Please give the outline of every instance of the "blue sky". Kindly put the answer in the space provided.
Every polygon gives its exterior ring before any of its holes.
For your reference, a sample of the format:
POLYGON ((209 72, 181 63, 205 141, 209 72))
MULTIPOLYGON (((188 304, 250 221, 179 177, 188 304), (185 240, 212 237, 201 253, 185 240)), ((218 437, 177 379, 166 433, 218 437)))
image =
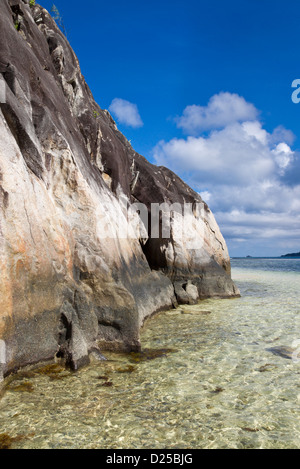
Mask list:
MULTIPOLYGON (((300 77, 299 60, 299 31, 300 5, 298 0, 226 0, 204 1, 187 0, 115 1, 110 3, 94 0, 88 2, 55 0, 55 4, 63 17, 69 40, 79 59, 82 71, 99 105, 110 110, 120 129, 132 143, 135 149, 154 163, 163 164, 174 170, 202 195, 214 212, 227 241, 231 255, 273 256, 300 250, 300 115, 300 105, 292 102, 292 81, 300 77)), ((39 0, 49 11, 54 2, 46 0, 39 0)))

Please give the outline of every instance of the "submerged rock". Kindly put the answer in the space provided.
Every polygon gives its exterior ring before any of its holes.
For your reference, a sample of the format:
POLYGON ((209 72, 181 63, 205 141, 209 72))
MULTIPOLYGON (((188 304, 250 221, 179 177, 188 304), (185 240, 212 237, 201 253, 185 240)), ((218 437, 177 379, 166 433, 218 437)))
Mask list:
POLYGON ((223 392, 224 392, 224 388, 220 387, 216 387, 213 391, 210 392, 213 394, 219 394, 223 392))
POLYGON ((126 365, 128 366, 120 367, 119 367, 114 370, 118 373, 133 373, 136 369, 136 367, 132 365, 126 365))
POLYGON ((39 5, 31 6, 24 0, 2 0, 0 6, 0 265, 1 272, 0 293, 0 337, 5 349, 5 361, 0 360, 0 379, 9 372, 22 366, 59 357, 75 370, 88 363, 90 350, 97 344, 101 350, 140 351, 139 331, 145 319, 157 311, 171 308, 179 302, 191 304, 204 297, 228 297, 240 295, 230 277, 230 261, 226 245, 211 211, 198 195, 170 170, 154 166, 134 151, 127 139, 120 133, 109 113, 97 105, 81 73, 77 58, 66 39, 48 12, 39 5), (163 204, 170 208, 169 234, 153 236, 151 223, 141 223, 133 204, 143 204, 150 220, 154 204, 163 204), (190 211, 182 212, 180 207, 189 203, 190 211), (128 236, 134 228, 138 236, 128 236), (183 221, 187 229, 180 234, 183 221), (197 209, 198 203, 202 208, 202 214, 197 209))
POLYGON ((242 430, 246 432, 255 433, 259 432, 261 430, 257 428, 245 427, 241 427, 242 430))
POLYGON ((0 433, 0 449, 2 450, 6 450, 11 449, 11 448, 15 442, 16 443, 20 442, 24 440, 27 440, 34 437, 35 435, 36 434, 32 433, 28 435, 18 435, 17 437, 13 437, 6 433, 2 433, 1 435, 0 433))
POLYGON ((278 347, 274 347, 266 349, 268 351, 276 355, 286 359, 290 359, 290 360, 298 358, 299 355, 300 355, 300 351, 298 356, 296 353, 297 356, 295 356, 295 351, 297 350, 287 346, 276 346, 278 347))
POLYGON ((33 393, 34 389, 34 387, 32 383, 28 382, 24 382, 20 384, 16 384, 14 381, 14 383, 9 385, 7 388, 9 390, 13 392, 20 392, 33 393))
POLYGON ((114 384, 110 381, 106 381, 100 385, 97 386, 99 387, 112 387, 113 385, 114 384))
POLYGON ((257 370, 262 373, 263 372, 267 372, 272 371, 277 368, 277 366, 273 364, 266 364, 262 366, 257 370))
POLYGON ((90 350, 90 356, 94 358, 95 360, 100 361, 107 361, 106 357, 102 354, 98 348, 94 347, 90 350))
POLYGON ((159 358, 166 357, 171 353, 177 353, 178 351, 177 349, 167 348, 164 348, 160 349, 144 349, 143 351, 139 352, 132 352, 130 355, 130 360, 134 363, 138 363, 159 358))

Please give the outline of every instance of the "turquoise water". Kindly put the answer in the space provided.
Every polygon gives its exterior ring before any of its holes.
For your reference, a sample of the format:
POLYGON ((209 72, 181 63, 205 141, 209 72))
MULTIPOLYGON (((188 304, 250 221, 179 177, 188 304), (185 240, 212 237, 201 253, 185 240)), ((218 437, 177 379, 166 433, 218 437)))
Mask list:
POLYGON ((49 374, 39 372, 24 374, 11 383, 0 403, 0 433, 10 435, 12 448, 168 448, 300 448, 300 361, 297 357, 300 350, 300 308, 299 304, 300 260, 252 259, 232 261, 233 277, 241 290, 242 298, 232 300, 206 300, 195 306, 187 306, 160 314, 147 321, 142 333, 142 343, 145 353, 140 356, 108 353, 106 362, 97 362, 75 374, 56 369, 49 374))

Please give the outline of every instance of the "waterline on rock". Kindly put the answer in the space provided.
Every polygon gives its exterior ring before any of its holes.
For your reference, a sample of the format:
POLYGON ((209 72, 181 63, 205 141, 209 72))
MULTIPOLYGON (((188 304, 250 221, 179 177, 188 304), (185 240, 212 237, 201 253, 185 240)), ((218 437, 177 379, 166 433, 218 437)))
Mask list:
POLYGON ((176 310, 166 311, 148 320, 142 332, 143 354, 108 353, 106 362, 96 362, 74 374, 56 369, 48 375, 44 373, 22 377, 11 385, 0 402, 0 432, 16 439, 12 443, 13 448, 217 448, 300 448, 299 406, 300 400, 299 376, 300 372, 299 363, 271 353, 269 349, 276 347, 293 347, 299 333, 299 312, 298 289, 300 274, 296 271, 261 269, 256 266, 244 267, 241 261, 233 261, 233 276, 241 290, 242 297, 234 300, 205 300, 195 306, 185 305, 176 310), (32 435, 28 438, 18 439, 19 435, 32 435))

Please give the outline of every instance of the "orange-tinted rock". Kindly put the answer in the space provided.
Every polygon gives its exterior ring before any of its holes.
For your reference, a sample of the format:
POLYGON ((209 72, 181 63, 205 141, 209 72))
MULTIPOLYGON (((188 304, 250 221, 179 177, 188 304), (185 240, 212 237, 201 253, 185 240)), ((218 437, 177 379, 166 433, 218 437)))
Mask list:
POLYGON ((2 0, 0 7, 0 88, 5 90, 5 99, 0 104, 0 339, 5 349, 5 363, 0 363, 1 375, 21 366, 61 356, 73 369, 87 363, 89 351, 97 344, 103 349, 140 351, 139 331, 144 319, 155 312, 176 304, 174 285, 179 283, 191 301, 208 296, 236 296, 238 291, 230 279, 230 262, 225 242, 208 207, 204 206, 204 215, 190 214, 184 216, 188 227, 183 237, 179 237, 180 215, 174 215, 170 238, 151 239, 144 228, 137 238, 123 237, 119 231, 127 232, 139 223, 134 212, 128 217, 124 204, 143 203, 150 214, 152 203, 203 203, 198 195, 168 169, 154 167, 133 150, 130 144, 118 130, 111 116, 97 105, 80 71, 78 61, 68 42, 46 10, 39 6, 30 7, 26 0, 2 0), (19 31, 13 26, 17 18, 20 23, 19 31), (104 226, 107 236, 103 238, 104 226))

